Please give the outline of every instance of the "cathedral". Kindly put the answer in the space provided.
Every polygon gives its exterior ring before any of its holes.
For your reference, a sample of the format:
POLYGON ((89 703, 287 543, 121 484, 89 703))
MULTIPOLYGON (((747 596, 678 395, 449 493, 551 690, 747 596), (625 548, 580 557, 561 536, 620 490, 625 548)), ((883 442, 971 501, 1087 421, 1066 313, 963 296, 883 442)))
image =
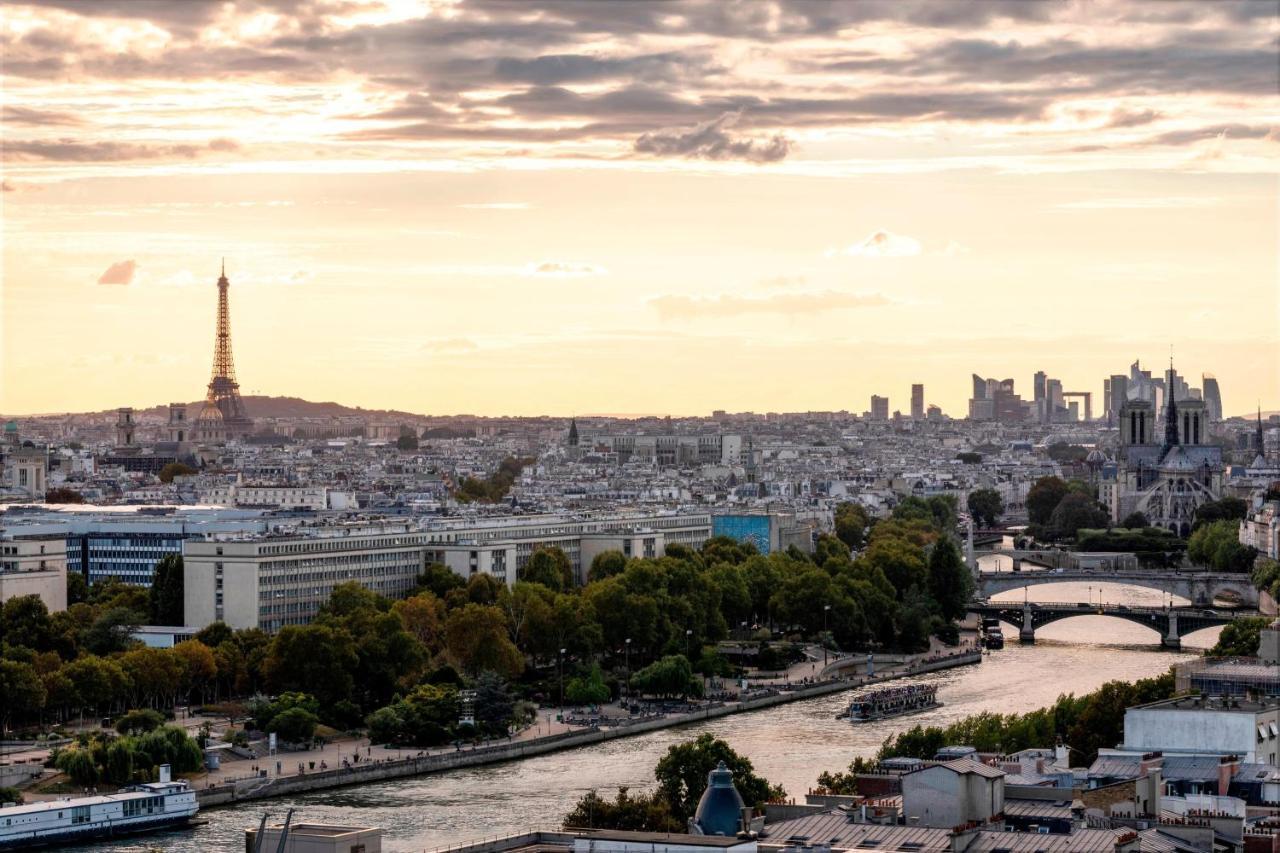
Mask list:
POLYGON ((1168 393, 1162 419, 1158 418, 1154 405, 1148 400, 1128 400, 1120 408, 1119 443, 1115 481, 1104 485, 1103 499, 1110 509, 1113 522, 1118 523, 1133 512, 1141 512, 1152 526, 1163 527, 1184 537, 1189 536, 1197 507, 1221 497, 1224 475, 1222 448, 1208 441, 1208 419, 1204 400, 1194 399, 1176 400, 1168 393))

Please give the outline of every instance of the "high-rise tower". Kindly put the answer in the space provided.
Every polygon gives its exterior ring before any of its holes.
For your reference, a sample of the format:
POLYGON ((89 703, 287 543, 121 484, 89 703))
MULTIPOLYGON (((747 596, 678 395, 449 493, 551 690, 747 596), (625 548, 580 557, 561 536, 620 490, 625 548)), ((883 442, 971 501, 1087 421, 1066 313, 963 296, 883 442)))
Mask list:
POLYGON ((230 281, 226 278, 224 261, 221 274, 217 282, 218 294, 217 324, 212 372, 205 403, 196 422, 196 435, 202 441, 219 441, 253 434, 253 422, 246 413, 235 376, 231 344, 228 294, 230 281))

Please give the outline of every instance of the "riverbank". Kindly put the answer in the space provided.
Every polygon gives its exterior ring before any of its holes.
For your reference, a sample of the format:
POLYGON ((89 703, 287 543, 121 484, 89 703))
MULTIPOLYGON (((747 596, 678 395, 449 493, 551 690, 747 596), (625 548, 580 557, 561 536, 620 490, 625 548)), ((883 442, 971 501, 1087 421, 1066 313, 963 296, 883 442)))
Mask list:
MULTIPOLYGON (((198 790, 197 795, 202 808, 443 772, 454 769, 513 761, 704 721, 768 708, 925 673, 978 663, 983 659, 980 651, 966 651, 956 654, 895 663, 898 669, 868 678, 834 678, 770 690, 745 700, 710 704, 689 713, 671 714, 611 727, 585 727, 578 730, 529 739, 398 759, 384 759, 340 768, 273 777, 252 778, 198 790)), ((304 754, 290 754, 292 760, 304 754)))

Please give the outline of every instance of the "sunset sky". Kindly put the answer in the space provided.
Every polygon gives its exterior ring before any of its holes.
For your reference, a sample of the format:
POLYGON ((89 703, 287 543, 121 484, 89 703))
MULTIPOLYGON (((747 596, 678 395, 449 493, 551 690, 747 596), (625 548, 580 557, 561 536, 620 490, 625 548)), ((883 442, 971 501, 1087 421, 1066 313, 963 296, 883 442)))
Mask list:
POLYGON ((3 271, 0 412, 15 414, 145 405, 202 398, 212 359, 218 268, 224 255, 230 280, 234 350, 242 391, 437 414, 708 413, 712 410, 865 410, 873 392, 907 412, 911 382, 925 382, 927 401, 963 417, 971 373, 1014 379, 1027 397, 1037 368, 1100 400, 1103 378, 1139 358, 1159 371, 1173 346, 1180 373, 1218 375, 1228 415, 1280 406, 1280 246, 1278 206, 1280 2, 969 2, 934 0, 631 2, 392 0, 51 0, 5 3, 0 22, 3 56, 3 271))

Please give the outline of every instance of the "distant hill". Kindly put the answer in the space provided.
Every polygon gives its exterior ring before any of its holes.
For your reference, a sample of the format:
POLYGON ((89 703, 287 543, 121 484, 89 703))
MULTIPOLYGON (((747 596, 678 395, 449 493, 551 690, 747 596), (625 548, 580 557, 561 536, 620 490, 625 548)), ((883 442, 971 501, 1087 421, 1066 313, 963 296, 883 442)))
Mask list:
MULTIPOLYGON (((249 416, 253 418, 321 418, 354 416, 392 419, 406 417, 416 418, 422 415, 395 410, 364 409, 359 407, 351 407, 335 402, 314 402, 294 397, 280 397, 247 395, 242 397, 249 416)), ((193 420, 198 415, 205 401, 199 400, 187 404, 188 418, 193 420)), ((167 416, 168 403, 149 407, 139 412, 167 416)))
MULTIPOLYGON (((1280 416, 1280 411, 1267 411, 1265 410, 1261 412, 1261 418, 1265 421, 1273 417, 1280 416)), ((1236 416, 1249 421, 1255 421, 1259 415, 1256 410, 1242 415, 1236 416)))

